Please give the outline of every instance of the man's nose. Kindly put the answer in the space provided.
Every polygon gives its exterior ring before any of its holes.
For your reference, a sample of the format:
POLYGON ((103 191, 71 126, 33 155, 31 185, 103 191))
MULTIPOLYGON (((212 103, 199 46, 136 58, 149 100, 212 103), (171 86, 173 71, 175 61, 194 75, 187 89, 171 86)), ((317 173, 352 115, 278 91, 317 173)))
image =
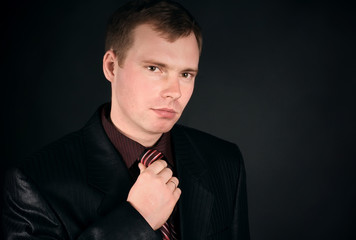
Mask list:
POLYGON ((174 76, 167 78, 166 81, 165 86, 162 92, 163 97, 166 98, 171 98, 174 100, 179 99, 181 96, 180 82, 178 77, 172 77, 174 76))

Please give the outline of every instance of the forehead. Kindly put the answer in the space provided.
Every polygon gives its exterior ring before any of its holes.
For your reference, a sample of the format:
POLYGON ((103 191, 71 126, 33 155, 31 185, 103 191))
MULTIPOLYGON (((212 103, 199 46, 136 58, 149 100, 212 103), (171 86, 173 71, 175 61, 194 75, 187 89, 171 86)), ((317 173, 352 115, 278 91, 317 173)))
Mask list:
POLYGON ((166 34, 163 34, 155 30, 153 26, 149 24, 140 24, 132 31, 133 43, 127 54, 127 59, 133 58, 138 61, 142 60, 151 59, 161 61, 166 64, 170 64, 179 66, 190 65, 187 67, 191 67, 198 68, 199 56, 200 54, 198 44, 195 36, 193 32, 190 35, 177 38, 173 40, 169 38, 166 34))

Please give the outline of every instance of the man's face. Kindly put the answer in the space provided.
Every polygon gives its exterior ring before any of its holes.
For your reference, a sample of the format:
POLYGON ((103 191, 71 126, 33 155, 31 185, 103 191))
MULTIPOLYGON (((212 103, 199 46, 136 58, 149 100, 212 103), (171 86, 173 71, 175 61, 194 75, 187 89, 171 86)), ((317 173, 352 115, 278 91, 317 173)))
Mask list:
POLYGON ((154 31, 150 25, 144 24, 139 26, 133 31, 134 41, 133 46, 128 50, 124 62, 120 66, 115 61, 114 74, 114 78, 112 82, 112 104, 111 117, 115 125, 125 134, 133 139, 140 138, 148 138, 151 136, 158 136, 170 130, 180 117, 193 92, 195 77, 198 69, 199 55, 199 50, 196 38, 193 33, 186 37, 180 38, 173 42, 169 42, 161 34, 154 31))

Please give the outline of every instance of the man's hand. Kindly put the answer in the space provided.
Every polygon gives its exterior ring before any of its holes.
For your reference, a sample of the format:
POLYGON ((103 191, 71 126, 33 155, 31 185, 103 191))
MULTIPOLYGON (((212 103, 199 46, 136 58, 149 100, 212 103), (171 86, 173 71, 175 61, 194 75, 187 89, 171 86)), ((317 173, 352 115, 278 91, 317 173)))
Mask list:
POLYGON ((181 190, 177 187, 179 182, 177 178, 172 176, 172 170, 167 167, 167 163, 163 160, 157 160, 148 167, 147 168, 141 163, 139 163, 140 174, 137 179, 137 180, 130 190, 127 200, 145 219, 154 230, 156 230, 162 226, 167 220, 171 214, 181 194, 181 190))

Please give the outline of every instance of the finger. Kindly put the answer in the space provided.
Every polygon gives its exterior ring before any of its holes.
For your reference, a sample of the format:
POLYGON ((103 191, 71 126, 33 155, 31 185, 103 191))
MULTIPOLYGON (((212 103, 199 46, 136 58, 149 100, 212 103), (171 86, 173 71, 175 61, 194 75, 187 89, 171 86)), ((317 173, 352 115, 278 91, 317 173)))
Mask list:
POLYGON ((142 163, 138 163, 138 166, 139 168, 141 174, 146 168, 142 163))
POLYGON ((181 189, 177 187, 173 192, 173 195, 176 201, 178 201, 179 197, 180 199, 181 193, 181 189))
POLYGON ((176 188, 178 187, 179 181, 176 177, 172 177, 172 179, 171 177, 167 183, 167 186, 172 192, 175 191, 176 188))
POLYGON ((172 170, 168 168, 164 168, 161 172, 158 173, 158 177, 159 175, 162 179, 163 183, 166 183, 172 178, 173 174, 172 170))
POLYGON ((163 160, 158 160, 154 162, 151 165, 146 168, 148 172, 149 171, 150 171, 154 173, 155 174, 156 174, 160 173, 163 169, 167 167, 167 162, 163 160))

